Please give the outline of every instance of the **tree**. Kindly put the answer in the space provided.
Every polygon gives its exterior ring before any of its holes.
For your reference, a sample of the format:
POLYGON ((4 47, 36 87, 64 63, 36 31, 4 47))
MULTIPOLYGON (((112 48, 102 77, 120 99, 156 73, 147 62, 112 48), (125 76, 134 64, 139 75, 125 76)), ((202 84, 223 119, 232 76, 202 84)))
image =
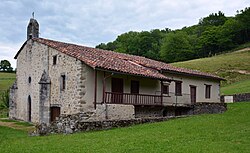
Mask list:
POLYGON ((169 63, 172 62, 187 60, 192 58, 194 53, 191 50, 191 46, 190 44, 188 35, 185 33, 180 31, 175 33, 174 32, 167 34, 163 42, 160 53, 161 57, 162 60, 169 63))
POLYGON ((243 9, 245 10, 237 11, 238 13, 236 16, 236 20, 239 21, 240 25, 241 25, 240 29, 242 40, 243 38, 242 42, 239 43, 244 43, 250 41, 250 7, 246 7, 248 8, 243 9))
POLYGON ((7 60, 1 60, 0 65, 0 71, 8 72, 12 72, 13 71, 13 67, 12 69, 10 62, 7 60))
POLYGON ((220 11, 217 13, 213 13, 211 14, 207 17, 200 19, 199 24, 199 25, 206 26, 218 26, 222 25, 226 22, 227 18, 228 17, 225 17, 224 13, 220 11))

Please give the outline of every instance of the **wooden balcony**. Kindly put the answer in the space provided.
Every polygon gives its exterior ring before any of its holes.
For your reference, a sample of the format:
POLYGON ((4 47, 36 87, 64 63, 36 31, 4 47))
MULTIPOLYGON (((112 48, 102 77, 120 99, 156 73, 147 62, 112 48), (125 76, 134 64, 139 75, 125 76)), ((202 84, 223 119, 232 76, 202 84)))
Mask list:
POLYGON ((119 93, 105 92, 104 98, 104 102, 108 104, 120 104, 137 105, 150 105, 154 106, 156 105, 161 106, 162 104, 163 96, 159 95, 155 95, 141 94, 121 93, 119 93))

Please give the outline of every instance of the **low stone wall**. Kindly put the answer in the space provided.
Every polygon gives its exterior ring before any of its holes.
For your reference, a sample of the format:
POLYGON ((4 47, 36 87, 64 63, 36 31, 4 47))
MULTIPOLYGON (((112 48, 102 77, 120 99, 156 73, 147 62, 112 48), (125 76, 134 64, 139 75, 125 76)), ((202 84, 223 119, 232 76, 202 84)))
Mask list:
POLYGON ((96 110, 96 116, 98 116, 98 120, 106 120, 106 119, 110 120, 127 119, 131 119, 135 118, 135 109, 133 105, 114 104, 98 104, 96 110))
POLYGON ((139 118, 123 120, 108 120, 94 121, 88 120, 89 116, 85 113, 80 113, 82 114, 79 114, 64 116, 59 117, 58 119, 50 124, 47 124, 43 123, 36 126, 36 131, 35 131, 30 135, 46 135, 56 133, 60 133, 69 134, 81 131, 104 130, 113 128, 124 127, 139 124, 147 123, 158 122, 164 121, 175 117, 171 117, 151 118, 139 118))
POLYGON ((227 102, 225 103, 232 102, 237 102, 250 101, 250 93, 244 93, 240 94, 228 95, 221 96, 221 102, 227 102))
POLYGON ((192 109, 190 114, 195 114, 193 115, 202 114, 207 114, 222 113, 226 111, 227 109, 227 104, 223 103, 196 103, 193 107, 193 109, 192 109))
POLYGON ((250 101, 250 93, 245 93, 241 94, 238 94, 234 95, 234 102, 241 102, 246 101, 250 101))
POLYGON ((135 117, 138 118, 156 117, 163 117, 163 115, 164 107, 160 106, 135 106, 135 117))
MULTIPOLYGON (((140 118, 120 119, 114 119, 104 120, 100 119, 97 112, 91 112, 81 113, 70 115, 62 115, 56 119, 57 120, 48 125, 44 123, 37 125, 36 130, 33 134, 36 135, 45 135, 53 133, 64 133, 68 134, 81 131, 100 130, 110 129, 112 128, 129 126, 137 124, 140 124, 152 122, 158 122, 167 120, 171 118, 182 117, 199 114, 204 114, 221 113, 227 110, 227 105, 224 103, 197 103, 191 107, 187 108, 182 108, 178 107, 169 109, 169 107, 136 107, 137 111, 141 117, 140 118), (170 116, 163 117, 165 110, 170 111, 169 114, 170 116), (152 117, 148 117, 151 113, 152 117), (147 117, 147 113, 149 114, 147 117)), ((169 113, 166 112, 165 115, 169 113)))

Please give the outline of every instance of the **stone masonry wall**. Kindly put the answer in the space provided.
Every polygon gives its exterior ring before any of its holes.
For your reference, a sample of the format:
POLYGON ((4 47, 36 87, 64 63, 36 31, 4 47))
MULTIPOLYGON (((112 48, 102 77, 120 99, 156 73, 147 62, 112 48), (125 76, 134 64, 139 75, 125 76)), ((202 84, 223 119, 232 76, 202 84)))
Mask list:
POLYGON ((163 115, 164 107, 160 107, 159 105, 159 107, 155 106, 156 107, 148 106, 140 107, 142 106, 136 106, 135 109, 135 117, 138 118, 153 117, 162 117, 163 115))
POLYGON ((97 117, 98 115, 98 120, 107 120, 105 119, 114 120, 131 119, 135 118, 135 110, 133 105, 129 105, 115 104, 98 104, 97 107, 96 111, 95 109, 96 115, 97 117))
MULTIPOLYGON (((17 85, 18 89, 16 95, 16 115, 17 119, 28 121, 28 97, 31 96, 31 122, 40 122, 39 113, 40 87, 39 82, 44 71, 47 73, 51 80, 50 92, 49 97, 50 102, 48 107, 52 106, 56 106, 61 108, 61 114, 73 114, 88 110, 93 108, 93 101, 86 99, 87 90, 86 90, 87 66, 77 59, 64 54, 54 49, 42 44, 29 40, 17 57, 17 85), (65 75, 66 81, 66 86, 65 90, 61 90, 61 75, 65 75), (57 55, 57 63, 53 65, 53 57, 57 55), (30 76, 31 82, 28 81, 30 76)), ((93 92, 92 90, 87 92, 93 92)))
MULTIPOLYGON (((163 117, 163 116, 146 117, 127 119, 108 119, 100 120, 100 116, 95 112, 82 112, 77 114, 69 115, 64 114, 57 118, 58 119, 50 124, 45 124, 43 123, 38 125, 36 128, 35 134, 38 135, 45 135, 51 133, 66 133, 68 134, 81 131, 97 130, 101 130, 113 128, 118 127, 122 127, 151 122, 158 122, 167 120, 171 118, 177 118, 177 116, 172 116, 174 113, 170 116, 163 117)), ((185 112, 188 113, 179 117, 183 117, 192 115, 196 114, 213 113, 221 113, 227 110, 226 105, 227 104, 218 103, 198 103, 191 108, 189 112, 185 112)), ((144 109, 143 113, 147 114, 147 110, 150 111, 149 109, 144 109)), ((159 109, 154 109, 161 112, 162 114, 162 110, 158 108, 159 109)))
POLYGON ((229 101, 225 98, 229 97, 233 97, 232 98, 230 102, 237 102, 250 101, 250 93, 243 93, 241 94, 227 95, 225 95, 221 96, 221 102, 227 102, 229 101))

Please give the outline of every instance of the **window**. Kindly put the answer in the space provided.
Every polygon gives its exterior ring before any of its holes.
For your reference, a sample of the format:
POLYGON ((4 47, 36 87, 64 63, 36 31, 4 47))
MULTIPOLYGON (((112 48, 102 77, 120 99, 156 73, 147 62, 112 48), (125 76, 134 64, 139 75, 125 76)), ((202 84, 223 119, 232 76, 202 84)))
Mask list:
POLYGON ((57 55, 53 56, 53 65, 56 65, 57 63, 57 55))
POLYGON ((65 75, 61 75, 61 90, 65 90, 66 86, 66 80, 65 82, 66 76, 65 75))
POLYGON ((139 94, 139 81, 133 81, 132 79, 131 84, 131 93, 134 94, 139 94))
POLYGON ((175 84, 175 95, 177 96, 181 96, 182 94, 182 82, 180 81, 176 81, 175 84))
POLYGON ((28 78, 28 83, 31 83, 31 77, 28 78))
POLYGON ((205 97, 206 99, 210 99, 211 95, 211 85, 205 85, 205 97))
POLYGON ((162 93, 165 94, 169 94, 169 86, 167 85, 163 85, 162 91, 163 89, 162 93))

